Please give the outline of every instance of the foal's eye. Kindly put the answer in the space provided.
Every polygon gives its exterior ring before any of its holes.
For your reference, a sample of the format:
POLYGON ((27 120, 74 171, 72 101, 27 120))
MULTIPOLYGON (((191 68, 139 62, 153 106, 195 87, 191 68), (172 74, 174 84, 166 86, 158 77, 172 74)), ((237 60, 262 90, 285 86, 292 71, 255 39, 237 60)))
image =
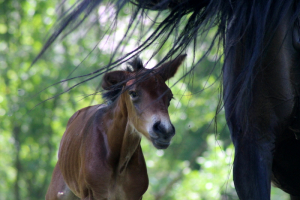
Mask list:
POLYGON ((129 96, 130 94, 131 98, 136 98, 138 96, 136 92, 134 91, 129 91, 129 96))

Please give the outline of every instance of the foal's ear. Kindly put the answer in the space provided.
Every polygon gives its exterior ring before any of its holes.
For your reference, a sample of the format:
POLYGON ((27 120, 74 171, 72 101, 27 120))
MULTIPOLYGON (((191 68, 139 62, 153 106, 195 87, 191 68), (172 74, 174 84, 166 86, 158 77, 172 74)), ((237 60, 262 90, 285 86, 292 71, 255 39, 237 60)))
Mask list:
POLYGON ((300 16, 299 16, 294 23, 293 30, 293 45, 295 49, 300 51, 300 16))
POLYGON ((127 76, 126 77, 126 72, 124 71, 111 71, 113 72, 106 73, 103 78, 102 84, 102 88, 105 90, 109 90, 113 88, 112 87, 119 83, 121 83, 121 82, 126 80, 127 76))
POLYGON ((170 61, 162 64, 158 69, 159 72, 158 73, 163 79, 165 81, 169 79, 175 75, 177 71, 177 70, 182 63, 185 59, 187 55, 188 54, 184 54, 179 56, 173 60, 170 61))

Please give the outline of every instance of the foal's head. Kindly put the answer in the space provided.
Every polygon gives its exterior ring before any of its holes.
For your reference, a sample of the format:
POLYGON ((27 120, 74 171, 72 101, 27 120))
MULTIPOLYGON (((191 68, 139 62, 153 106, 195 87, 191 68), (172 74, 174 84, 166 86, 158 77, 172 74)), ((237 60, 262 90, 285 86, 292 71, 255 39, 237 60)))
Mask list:
POLYGON ((164 63, 158 68, 153 70, 144 68, 140 59, 136 58, 130 64, 134 70, 120 71, 115 71, 105 74, 102 84, 103 90, 108 90, 104 97, 109 98, 114 101, 125 101, 128 115, 128 121, 135 131, 143 135, 150 140, 151 140, 154 146, 159 149, 164 149, 168 147, 171 139, 175 133, 175 129, 170 120, 168 112, 168 107, 173 96, 172 92, 165 82, 170 78, 174 76, 178 68, 187 55, 182 55, 171 61, 164 63))

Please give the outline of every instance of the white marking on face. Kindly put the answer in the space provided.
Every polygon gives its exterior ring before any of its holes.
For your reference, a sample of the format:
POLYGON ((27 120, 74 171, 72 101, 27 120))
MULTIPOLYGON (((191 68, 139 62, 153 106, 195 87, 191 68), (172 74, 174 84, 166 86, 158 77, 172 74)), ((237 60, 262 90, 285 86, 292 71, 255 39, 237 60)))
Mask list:
POLYGON ((167 132, 171 132, 173 129, 173 127, 170 120, 169 116, 163 115, 162 119, 161 117, 161 123, 163 127, 164 125, 164 127, 167 132))
POLYGON ((160 121, 160 123, 164 128, 167 132, 168 132, 172 131, 173 127, 172 129, 172 124, 171 124, 169 116, 166 114, 155 114, 151 116, 151 120, 148 121, 147 126, 147 130, 149 134, 153 132, 152 130, 155 123, 160 121))
POLYGON ((153 127, 156 124, 154 123, 160 122, 160 125, 163 126, 165 131, 170 132, 173 130, 173 126, 172 125, 168 114, 163 112, 161 113, 152 114, 144 115, 143 117, 142 124, 136 124, 131 122, 129 123, 133 131, 132 130, 133 135, 135 133, 139 135, 141 137, 143 137, 143 135, 147 138, 151 140, 151 138, 154 139, 156 139, 160 137, 154 132, 153 127))

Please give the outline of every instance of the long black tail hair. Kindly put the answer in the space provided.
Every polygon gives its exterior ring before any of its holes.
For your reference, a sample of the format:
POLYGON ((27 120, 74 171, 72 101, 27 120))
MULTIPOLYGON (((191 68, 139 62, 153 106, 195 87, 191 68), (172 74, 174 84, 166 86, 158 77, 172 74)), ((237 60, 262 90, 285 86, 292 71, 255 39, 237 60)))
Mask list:
MULTIPOLYGON (((226 60, 226 52, 236 45, 247 32, 247 42, 245 42, 247 52, 245 52, 243 63, 243 69, 238 76, 237 81, 234 85, 242 85, 239 90, 236 102, 246 99, 251 99, 251 90, 253 83, 255 74, 260 66, 258 62, 272 38, 280 21, 288 12, 292 11, 289 27, 291 27, 298 16, 300 16, 300 2, 296 0, 237 0, 133 0, 111 0, 110 3, 115 5, 116 10, 114 14, 116 18, 124 6, 129 3, 134 5, 131 15, 131 20, 123 39, 127 37, 133 37, 129 30, 133 27, 133 22, 141 20, 138 13, 146 13, 150 10, 155 10, 159 14, 166 17, 159 23, 154 18, 155 29, 149 37, 132 51, 117 59, 112 59, 108 65, 88 74, 83 75, 80 77, 86 77, 85 81, 95 78, 112 69, 117 65, 127 61, 152 45, 157 42, 160 43, 155 52, 159 51, 166 42, 171 34, 176 33, 176 37, 172 46, 158 65, 172 56, 178 55, 186 49, 190 44, 194 44, 194 51, 197 51, 197 39, 206 35, 210 29, 214 28, 216 31, 206 52, 198 61, 194 62, 187 74, 191 72, 203 59, 211 50, 214 45, 217 45, 225 55, 224 59, 226 60), (167 14, 164 10, 168 10, 167 14)), ((41 56, 58 37, 65 37, 69 33, 80 26, 95 8, 100 4, 104 2, 103 0, 78 0, 74 5, 64 13, 53 29, 52 33, 34 62, 41 57, 41 56)))

